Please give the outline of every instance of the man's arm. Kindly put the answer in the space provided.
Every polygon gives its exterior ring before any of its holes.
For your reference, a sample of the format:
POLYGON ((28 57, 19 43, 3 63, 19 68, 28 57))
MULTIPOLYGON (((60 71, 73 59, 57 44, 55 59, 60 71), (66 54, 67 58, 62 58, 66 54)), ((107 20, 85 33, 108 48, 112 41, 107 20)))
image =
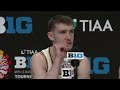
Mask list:
POLYGON ((40 79, 45 78, 46 74, 47 66, 46 60, 44 59, 40 53, 36 53, 38 54, 34 54, 31 58, 30 62, 30 66, 31 74, 33 79, 40 79))
POLYGON ((89 61, 87 57, 83 57, 85 58, 81 61, 79 66, 78 67, 78 77, 76 78, 81 79, 90 79, 90 65, 89 61))
POLYGON ((31 68, 30 66, 31 70, 32 78, 35 79, 57 79, 59 74, 60 67, 61 67, 59 62, 55 62, 58 61, 60 61, 56 59, 51 68, 49 72, 47 72, 47 63, 44 57, 39 53, 35 54, 34 54, 31 59, 31 66, 30 64, 31 68))

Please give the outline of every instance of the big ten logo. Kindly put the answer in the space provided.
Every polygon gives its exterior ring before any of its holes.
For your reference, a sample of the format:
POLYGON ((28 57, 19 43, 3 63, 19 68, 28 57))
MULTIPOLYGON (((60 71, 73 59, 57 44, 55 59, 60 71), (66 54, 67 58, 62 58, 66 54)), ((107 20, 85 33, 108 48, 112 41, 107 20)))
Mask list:
POLYGON ((90 74, 108 74, 110 71, 110 60, 106 57, 97 57, 92 60, 91 57, 88 57, 89 61, 90 61, 91 67, 90 74))
POLYGON ((14 58, 16 62, 15 64, 15 68, 19 68, 23 69, 24 68, 28 68, 29 70, 30 66, 30 62, 31 56, 23 57, 25 56, 15 56, 15 58, 14 58))
POLYGON ((70 63, 64 62, 62 65, 61 72, 62 77, 61 75, 62 79, 71 79, 72 77, 72 68, 70 63))
MULTIPOLYGON (((104 23, 104 26, 102 25, 103 23, 100 23, 100 20, 95 20, 95 22, 92 20, 79 20, 80 26, 81 24, 82 30, 83 32, 87 31, 92 32, 97 31, 95 30, 102 32, 107 31, 105 30, 113 31, 112 27, 110 23, 110 20, 107 19, 104 23), (103 26, 103 27, 102 28, 102 26, 103 26)), ((74 29, 78 24, 78 20, 77 19, 73 19, 73 23, 74 29)))
POLYGON ((67 52, 67 58, 70 59, 83 59, 84 57, 84 53, 82 52, 67 52))
POLYGON ((30 17, 15 17, 17 18, 13 17, 7 17, 3 18, 5 17, 0 17, 0 34, 6 33, 7 34, 16 34, 14 33, 23 34, 28 34, 32 32, 32 18, 30 17))

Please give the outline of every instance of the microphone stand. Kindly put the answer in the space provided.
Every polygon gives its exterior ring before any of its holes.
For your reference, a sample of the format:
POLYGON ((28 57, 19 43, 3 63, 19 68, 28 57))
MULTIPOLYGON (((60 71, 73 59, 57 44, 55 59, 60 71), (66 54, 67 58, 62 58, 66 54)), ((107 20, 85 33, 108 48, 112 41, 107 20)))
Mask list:
POLYGON ((71 64, 74 68, 74 79, 77 79, 77 67, 79 66, 79 62, 81 61, 77 60, 71 60, 71 64))
POLYGON ((77 79, 77 66, 75 64, 74 69, 74 79, 77 79))

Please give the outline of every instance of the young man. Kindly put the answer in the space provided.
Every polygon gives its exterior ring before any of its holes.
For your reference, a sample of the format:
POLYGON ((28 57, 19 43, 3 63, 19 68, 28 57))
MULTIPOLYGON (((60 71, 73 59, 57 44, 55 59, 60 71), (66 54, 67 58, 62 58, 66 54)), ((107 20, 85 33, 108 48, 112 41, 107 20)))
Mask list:
MULTIPOLYGON (((61 65, 66 57, 67 53, 67 51, 70 51, 73 46, 74 36, 74 30, 73 21, 69 16, 59 15, 54 16, 56 17, 51 18, 49 22, 48 23, 48 30, 49 30, 47 34, 49 39, 51 40, 53 44, 52 46, 45 49, 38 53, 33 55, 31 59, 31 70, 32 78, 35 79, 58 79, 62 77, 60 77, 61 69, 61 65)), ((84 57, 84 58, 80 63, 77 70, 77 79, 89 79, 90 77, 90 65, 88 60, 87 57, 84 57)))

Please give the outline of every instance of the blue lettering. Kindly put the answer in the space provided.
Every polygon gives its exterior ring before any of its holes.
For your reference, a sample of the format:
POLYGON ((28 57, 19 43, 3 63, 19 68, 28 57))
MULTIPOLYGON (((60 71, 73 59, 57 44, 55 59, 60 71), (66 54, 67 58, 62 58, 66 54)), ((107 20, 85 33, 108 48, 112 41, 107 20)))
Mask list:
MULTIPOLYGON (((95 74, 106 74, 109 73, 110 70, 110 64, 109 64, 110 62, 110 60, 107 57, 97 57, 93 60, 93 70, 91 69, 90 73, 93 74, 94 72, 95 74), (101 62, 102 66, 100 65, 101 62), (102 67, 100 68, 100 66, 102 67), (102 69, 101 69, 102 68, 102 69)), ((90 57, 88 59, 89 59, 90 63, 91 64, 91 58, 90 57)))
POLYGON ((26 57, 27 59, 27 68, 30 68, 30 62, 31 56, 26 57))
POLYGON ((6 25, 7 28, 6 31, 7 34, 16 34, 14 33, 23 34, 28 34, 32 32, 32 18, 30 17, 17 17, 15 21, 14 18, 15 17, 6 17, 7 24, 6 25))
POLYGON ((16 20, 16 31, 21 34, 27 34, 32 32, 32 23, 31 25, 32 19, 29 17, 18 17, 16 20), (23 21, 27 22, 25 25, 26 29, 22 29, 22 23, 23 21))

